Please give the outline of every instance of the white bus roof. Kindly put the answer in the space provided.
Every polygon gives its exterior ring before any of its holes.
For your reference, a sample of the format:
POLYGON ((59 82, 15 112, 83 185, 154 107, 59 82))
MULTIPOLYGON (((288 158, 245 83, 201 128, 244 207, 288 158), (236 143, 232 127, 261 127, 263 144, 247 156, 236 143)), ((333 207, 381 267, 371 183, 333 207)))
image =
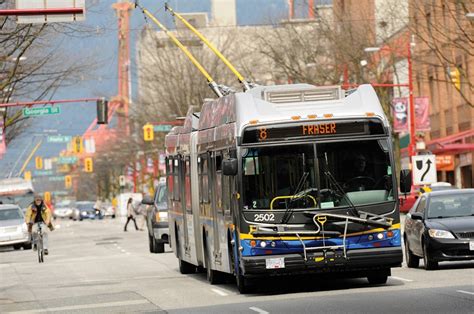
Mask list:
POLYGON ((345 92, 338 86, 317 87, 307 84, 294 84, 288 85, 262 86, 256 87, 245 93, 236 93, 236 116, 237 132, 240 133, 245 126, 249 124, 249 121, 257 120, 258 124, 265 123, 270 123, 287 122, 292 121, 292 117, 297 116, 301 117, 300 123, 308 119, 308 115, 317 115, 316 121, 324 117, 325 114, 331 114, 331 119, 356 118, 367 118, 367 113, 371 113, 375 117, 380 118, 385 126, 389 127, 389 122, 384 113, 383 109, 375 92, 371 85, 362 85, 346 97, 345 92))
POLYGON ((4 195, 12 193, 13 194, 26 191, 34 191, 33 188, 31 181, 28 181, 22 178, 10 178, 8 179, 1 179, 0 182, 0 195, 4 195))

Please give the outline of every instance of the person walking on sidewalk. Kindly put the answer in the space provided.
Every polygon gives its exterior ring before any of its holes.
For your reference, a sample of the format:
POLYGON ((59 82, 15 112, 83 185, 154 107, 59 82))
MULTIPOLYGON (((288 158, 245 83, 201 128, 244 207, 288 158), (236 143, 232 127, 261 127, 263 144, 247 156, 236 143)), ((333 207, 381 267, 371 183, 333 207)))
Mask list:
POLYGON ((126 223, 124 227, 124 232, 128 231, 127 230, 127 226, 131 219, 133 221, 135 226, 136 230, 139 230, 136 222, 135 215, 135 211, 133 205, 133 200, 131 197, 128 199, 127 206, 127 219, 126 223))

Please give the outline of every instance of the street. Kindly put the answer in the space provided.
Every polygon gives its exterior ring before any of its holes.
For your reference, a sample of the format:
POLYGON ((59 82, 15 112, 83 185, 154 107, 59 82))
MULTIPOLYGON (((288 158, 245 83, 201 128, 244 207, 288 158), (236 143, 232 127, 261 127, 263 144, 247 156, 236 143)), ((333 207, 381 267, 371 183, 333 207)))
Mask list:
POLYGON ((44 313, 48 312, 127 313, 131 312, 206 313, 363 313, 395 312, 472 313, 474 306, 474 263, 441 263, 440 270, 427 272, 423 268, 415 269, 402 268, 394 269, 387 285, 377 286, 369 285, 366 279, 338 279, 311 277, 274 279, 260 282, 257 293, 240 295, 234 283, 211 286, 207 282, 204 274, 183 275, 179 273, 177 260, 168 246, 165 254, 152 254, 148 253, 147 231, 136 231, 129 226, 128 232, 123 233, 123 222, 119 218, 77 222, 66 220, 56 220, 57 229, 50 235, 50 254, 46 256, 44 264, 38 264, 35 252, 2 248, 0 252, 0 313, 44 313))

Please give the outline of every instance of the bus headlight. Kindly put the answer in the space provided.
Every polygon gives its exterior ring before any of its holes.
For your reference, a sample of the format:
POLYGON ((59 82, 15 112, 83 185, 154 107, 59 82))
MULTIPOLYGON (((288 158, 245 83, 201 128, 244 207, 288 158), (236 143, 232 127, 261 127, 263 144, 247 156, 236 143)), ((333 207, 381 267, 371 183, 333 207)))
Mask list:
POLYGON ((267 245, 265 241, 261 241, 260 244, 261 248, 265 248, 266 246, 267 245))

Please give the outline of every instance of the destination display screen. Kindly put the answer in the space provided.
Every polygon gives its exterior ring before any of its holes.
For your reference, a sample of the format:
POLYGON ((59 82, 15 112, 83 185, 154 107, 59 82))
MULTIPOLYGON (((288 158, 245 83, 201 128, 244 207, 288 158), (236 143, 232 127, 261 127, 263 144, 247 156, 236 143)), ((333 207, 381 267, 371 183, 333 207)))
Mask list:
POLYGON ((385 134, 383 126, 381 122, 377 120, 366 120, 362 121, 317 121, 294 124, 263 125, 259 126, 251 126, 245 129, 242 144, 248 143, 263 142, 285 140, 291 138, 325 138, 329 137, 353 135, 370 135, 385 134))

